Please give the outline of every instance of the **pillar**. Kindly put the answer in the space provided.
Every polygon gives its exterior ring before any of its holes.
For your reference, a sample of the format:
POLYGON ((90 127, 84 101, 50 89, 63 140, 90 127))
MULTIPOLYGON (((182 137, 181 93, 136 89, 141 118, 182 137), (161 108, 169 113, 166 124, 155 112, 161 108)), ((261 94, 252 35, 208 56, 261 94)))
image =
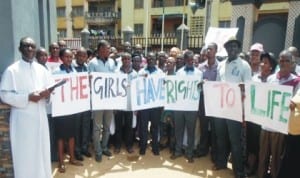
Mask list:
POLYGON ((130 42, 132 45, 132 41, 131 40, 133 36, 134 32, 132 28, 128 26, 126 28, 122 30, 123 34, 123 43, 126 42, 130 42))
POLYGON ((10 142, 9 123, 9 118, 10 108, 8 105, 2 104, 0 101, 0 153, 1 157, 0 162, 0 177, 13 178, 13 166, 12 161, 11 146, 10 142))
POLYGON ((184 25, 186 24, 182 24, 176 29, 176 33, 177 45, 181 50, 187 49, 188 48, 189 40, 188 36, 189 30, 188 26, 184 25))
POLYGON ((0 47, 0 52, 2 59, 0 62, 0 76, 8 65, 12 64, 16 60, 20 59, 21 55, 18 49, 19 45, 19 42, 22 37, 29 36, 33 38, 36 42, 38 46, 42 46, 47 49, 50 42, 57 41, 56 32, 56 1, 50 0, 33 0, 29 1, 19 0, 12 0, 6 1, 0 1, 0 12, 1 10, 0 22, 1 26, 0 31, 1 40, 0 47))
POLYGON ((242 42, 242 51, 247 51, 249 50, 251 45, 252 45, 253 31, 253 26, 255 21, 257 17, 257 7, 252 3, 246 3, 244 4, 233 4, 231 22, 231 27, 238 27, 237 25, 237 21, 240 17, 244 17, 245 23, 244 25, 243 38, 241 42, 242 42))
POLYGON ((285 44, 285 48, 287 48, 293 45, 294 32, 295 28, 295 21, 298 16, 299 18, 300 13, 299 8, 300 10, 300 1, 290 1, 289 4, 288 20, 287 25, 286 37, 285 44))
POLYGON ((89 48, 89 41, 90 31, 89 33, 88 29, 84 28, 81 32, 81 46, 85 47, 86 49, 89 48))

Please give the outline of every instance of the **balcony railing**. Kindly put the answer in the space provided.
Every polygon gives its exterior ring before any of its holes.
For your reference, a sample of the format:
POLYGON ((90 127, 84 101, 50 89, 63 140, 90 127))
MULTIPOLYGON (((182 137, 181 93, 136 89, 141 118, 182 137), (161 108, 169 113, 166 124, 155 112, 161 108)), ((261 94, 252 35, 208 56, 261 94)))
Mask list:
MULTIPOLYGON (((146 46, 146 41, 148 46, 149 51, 159 51, 161 50, 161 46, 162 40, 160 34, 152 34, 150 37, 146 38, 142 36, 133 36, 131 40, 131 44, 134 46, 136 44, 141 44, 142 46, 146 46)), ((99 40, 104 39, 110 42, 110 44, 118 49, 122 49, 123 40, 121 37, 117 36, 90 36, 89 39, 89 47, 90 49, 94 49, 96 48, 99 41, 99 40)), ((204 43, 204 40, 202 35, 192 36, 191 35, 187 37, 188 42, 188 46, 187 48, 196 52, 199 52, 204 43)), ((169 51, 171 47, 177 46, 177 39, 175 35, 176 34, 169 33, 171 34, 165 34, 164 41, 163 40, 164 45, 164 49, 165 51, 169 51)), ((61 38, 66 41, 68 47, 72 48, 73 49, 78 49, 81 45, 81 39, 79 38, 61 38)))
MULTIPOLYGON (((183 6, 184 2, 184 0, 154 0, 152 3, 152 7, 154 8, 158 8, 163 7, 163 5, 166 7, 170 7, 183 6)), ((187 1, 188 2, 187 0, 185 5, 187 5, 187 1)))
POLYGON ((91 24, 95 23, 99 24, 99 23, 104 25, 107 24, 116 23, 121 17, 121 13, 119 12, 109 11, 105 11, 103 12, 86 12, 85 17, 87 23, 91 24))
POLYGON ((87 0, 87 2, 110 2, 112 0, 87 0))

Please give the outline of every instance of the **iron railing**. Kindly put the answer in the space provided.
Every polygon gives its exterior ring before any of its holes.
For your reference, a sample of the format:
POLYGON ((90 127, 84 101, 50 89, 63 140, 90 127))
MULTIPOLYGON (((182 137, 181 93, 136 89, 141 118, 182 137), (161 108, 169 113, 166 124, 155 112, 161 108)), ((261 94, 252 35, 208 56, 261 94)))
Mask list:
MULTIPOLYGON (((146 45, 146 39, 147 41, 148 51, 160 51, 161 47, 162 39, 160 35, 156 35, 154 34, 147 38, 146 38, 142 36, 134 36, 131 40, 132 47, 133 46, 137 44, 141 44, 144 48, 146 45)), ((98 42, 103 39, 109 41, 112 47, 113 46, 117 48, 117 49, 122 50, 122 45, 124 42, 122 38, 117 36, 90 36, 89 39, 89 48, 92 49, 96 49, 97 47, 98 42)), ((199 53, 199 51, 203 45, 204 44, 204 40, 202 35, 197 35, 199 36, 188 36, 188 46, 187 48, 194 51, 199 53)), ((175 35, 176 34, 166 34, 163 40, 164 51, 168 51, 172 47, 177 46, 177 39, 175 35)), ((79 38, 64 38, 62 39, 66 41, 68 47, 72 49, 76 49, 80 47, 81 45, 81 39, 79 38)))

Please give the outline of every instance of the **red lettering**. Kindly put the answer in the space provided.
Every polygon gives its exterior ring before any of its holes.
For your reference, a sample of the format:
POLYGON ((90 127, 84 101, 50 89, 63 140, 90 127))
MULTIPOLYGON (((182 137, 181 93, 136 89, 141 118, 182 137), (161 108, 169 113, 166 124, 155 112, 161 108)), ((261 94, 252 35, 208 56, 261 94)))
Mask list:
MULTIPOLYGON (((61 88, 61 101, 64 102, 65 102, 65 96, 64 89, 64 85, 63 85, 59 88, 61 88)), ((55 82, 57 82, 61 80, 62 79, 56 79, 55 82)), ((69 80, 67 78, 64 79, 69 80)))
POLYGON ((86 76, 81 76, 79 77, 80 93, 80 99, 84 99, 88 98, 88 94, 85 92, 90 92, 88 91, 87 91, 88 81, 88 77, 86 76))
POLYGON ((233 88, 229 88, 228 85, 229 84, 224 83, 221 83, 213 85, 215 87, 219 87, 220 89, 221 96, 220 99, 220 106, 221 108, 228 107, 233 107, 235 103, 235 95, 234 90, 233 88))
POLYGON ((235 94, 233 89, 231 88, 227 91, 226 96, 226 103, 229 107, 233 107, 235 103, 235 94), (231 98, 231 102, 230 100, 231 98))
POLYGON ((76 99, 78 99, 79 92, 78 89, 79 91, 78 86, 78 79, 76 76, 75 81, 73 80, 75 79, 71 78, 70 83, 70 91, 71 89, 70 93, 71 91, 70 95, 71 93, 71 99, 70 97, 71 101, 72 101, 76 99))
POLYGON ((221 96, 220 100, 221 108, 225 107, 224 106, 224 98, 225 86, 227 89, 227 84, 225 83, 218 83, 220 84, 215 84, 214 87, 220 87, 221 91, 219 92, 221 92, 221 96))

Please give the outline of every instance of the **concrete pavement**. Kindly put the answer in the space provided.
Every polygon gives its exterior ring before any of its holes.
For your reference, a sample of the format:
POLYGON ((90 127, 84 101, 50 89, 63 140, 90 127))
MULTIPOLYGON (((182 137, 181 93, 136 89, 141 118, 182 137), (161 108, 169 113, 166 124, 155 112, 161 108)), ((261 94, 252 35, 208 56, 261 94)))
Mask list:
POLYGON ((177 158, 176 160, 171 160, 169 150, 165 149, 161 151, 159 156, 154 156, 149 148, 147 150, 145 156, 139 156, 137 146, 133 154, 128 154, 125 149, 122 149, 120 153, 111 157, 107 157, 103 155, 101 164, 95 161, 94 156, 91 158, 84 157, 83 166, 80 167, 68 164, 66 159, 66 173, 59 173, 57 167, 57 162, 52 163, 53 177, 58 178, 106 178, 165 178, 169 177, 174 178, 233 178, 233 174, 232 170, 228 169, 216 171, 211 170, 213 164, 212 163, 209 156, 194 159, 194 163, 188 163, 184 157, 177 158))

